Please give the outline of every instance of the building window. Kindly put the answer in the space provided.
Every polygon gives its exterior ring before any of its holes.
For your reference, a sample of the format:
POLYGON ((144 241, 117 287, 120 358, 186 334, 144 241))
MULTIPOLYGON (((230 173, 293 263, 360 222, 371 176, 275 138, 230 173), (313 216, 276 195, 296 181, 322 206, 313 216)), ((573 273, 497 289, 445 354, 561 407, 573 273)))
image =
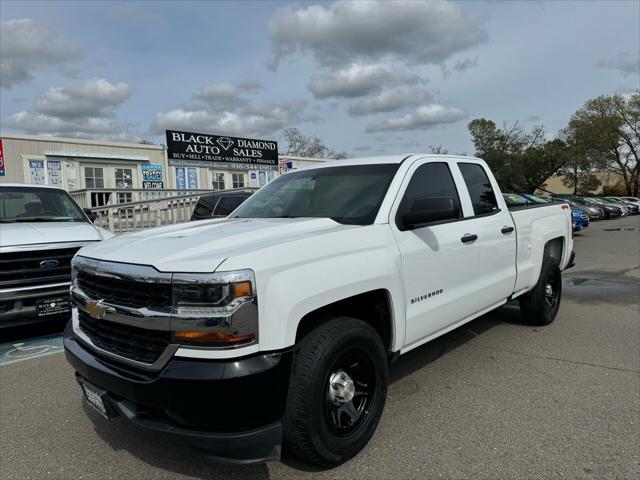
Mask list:
POLYGON ((239 174, 233 173, 232 176, 232 188, 244 188, 245 184, 245 181, 244 174, 239 174))
POLYGON ((132 193, 118 193, 118 203, 128 203, 132 202, 132 193))
POLYGON ((103 168, 97 167, 84 167, 85 177, 85 188, 89 189, 98 188, 104 188, 104 175, 103 168))
POLYGON ((133 187, 132 183, 132 169, 128 168, 115 168, 115 173, 116 189, 128 189, 133 187))
POLYGON ((214 190, 224 190, 225 188, 225 184, 224 173, 213 172, 212 181, 214 190))

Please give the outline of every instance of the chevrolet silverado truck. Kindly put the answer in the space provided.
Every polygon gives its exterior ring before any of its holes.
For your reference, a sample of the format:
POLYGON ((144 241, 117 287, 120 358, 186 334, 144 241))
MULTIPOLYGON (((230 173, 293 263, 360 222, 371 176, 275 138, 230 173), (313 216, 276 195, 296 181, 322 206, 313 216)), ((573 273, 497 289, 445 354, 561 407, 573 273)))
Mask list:
POLYGON ((71 259, 81 247, 113 236, 110 232, 94 226, 68 193, 58 188, 34 185, 2 183, 0 187, 0 329, 61 318, 70 314, 69 289, 71 281, 71 259))
POLYGON ((562 293, 561 271, 573 264, 571 210, 567 204, 552 203, 508 208, 493 175, 483 160, 468 157, 413 154, 346 160, 288 173, 267 184, 224 219, 205 220, 141 231, 82 248, 73 260, 72 303, 77 307, 65 333, 65 350, 87 402, 104 417, 122 416, 144 428, 172 434, 226 462, 246 463, 278 459, 283 446, 303 460, 327 467, 338 465, 358 453, 372 437, 383 412, 388 382, 388 365, 398 357, 516 298, 526 321, 536 325, 550 325, 558 311, 562 293))

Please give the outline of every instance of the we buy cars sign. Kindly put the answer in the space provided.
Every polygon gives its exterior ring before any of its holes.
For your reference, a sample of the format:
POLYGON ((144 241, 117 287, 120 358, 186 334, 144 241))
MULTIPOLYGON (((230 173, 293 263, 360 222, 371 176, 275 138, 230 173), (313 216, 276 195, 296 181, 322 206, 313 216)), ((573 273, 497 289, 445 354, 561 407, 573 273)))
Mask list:
POLYGON ((167 130, 166 133, 168 162, 170 166, 209 167, 257 170, 278 170, 278 149, 276 141, 243 138, 167 130))
POLYGON ((5 160, 3 148, 3 141, 0 137, 0 176, 5 176, 5 160))

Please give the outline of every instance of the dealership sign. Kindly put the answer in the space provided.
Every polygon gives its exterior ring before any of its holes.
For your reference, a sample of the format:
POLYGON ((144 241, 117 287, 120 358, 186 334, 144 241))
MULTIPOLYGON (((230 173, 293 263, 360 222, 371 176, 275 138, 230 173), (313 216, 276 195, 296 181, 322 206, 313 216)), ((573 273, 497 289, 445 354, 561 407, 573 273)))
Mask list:
POLYGON ((272 141, 194 133, 166 130, 168 162, 170 166, 206 167, 260 170, 278 170, 278 155, 277 142, 272 141))
POLYGON ((164 185, 163 180, 163 165, 141 165, 143 189, 163 189, 164 185))

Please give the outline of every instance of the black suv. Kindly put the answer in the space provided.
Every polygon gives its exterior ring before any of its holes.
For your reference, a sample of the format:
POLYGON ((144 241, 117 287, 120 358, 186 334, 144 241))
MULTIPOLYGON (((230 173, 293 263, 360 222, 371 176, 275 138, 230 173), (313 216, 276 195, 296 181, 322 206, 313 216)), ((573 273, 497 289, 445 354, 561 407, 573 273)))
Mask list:
POLYGON ((225 190, 201 195, 192 214, 191 220, 199 220, 215 218, 223 218, 227 216, 256 191, 258 189, 236 189, 232 190, 225 190))

